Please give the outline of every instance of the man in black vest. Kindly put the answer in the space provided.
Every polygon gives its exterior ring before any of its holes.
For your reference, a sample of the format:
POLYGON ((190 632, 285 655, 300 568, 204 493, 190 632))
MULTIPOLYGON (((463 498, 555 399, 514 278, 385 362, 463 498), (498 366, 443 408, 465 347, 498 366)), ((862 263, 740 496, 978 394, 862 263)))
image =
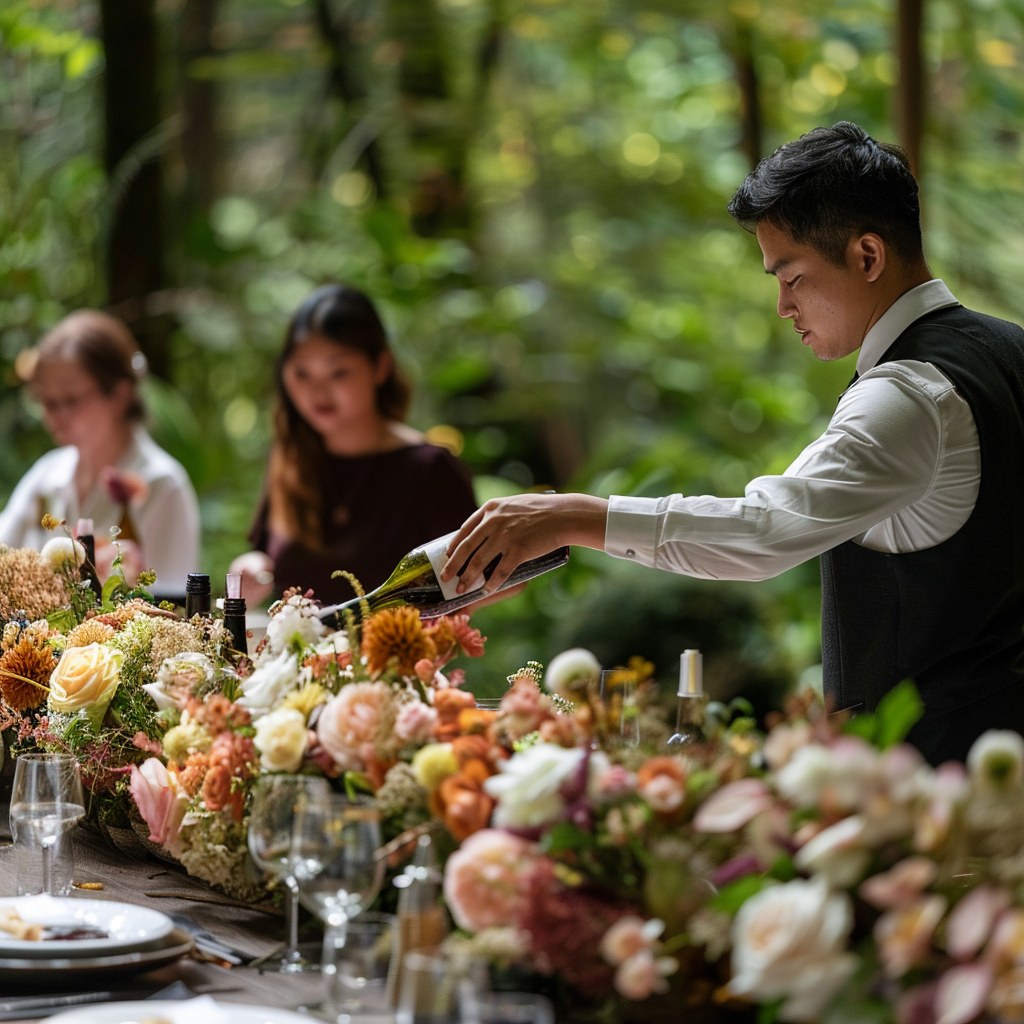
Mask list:
POLYGON ((688 497, 599 499, 584 495, 524 495, 487 503, 470 518, 452 543, 445 578, 472 556, 462 578, 470 580, 500 552, 502 559, 486 586, 492 592, 520 562, 567 543, 594 547, 647 565, 706 578, 764 579, 820 554, 823 597, 823 661, 825 694, 837 709, 869 710, 904 677, 916 680, 927 710, 910 737, 932 763, 965 758, 971 743, 987 728, 1024 729, 1024 331, 1019 326, 966 310, 929 271, 922 249, 917 185, 901 149, 874 141, 856 125, 843 122, 811 132, 762 161, 731 199, 729 212, 759 239, 766 271, 779 281, 778 309, 818 358, 831 361, 859 351, 856 372, 827 429, 783 474, 751 480, 743 498, 688 497))

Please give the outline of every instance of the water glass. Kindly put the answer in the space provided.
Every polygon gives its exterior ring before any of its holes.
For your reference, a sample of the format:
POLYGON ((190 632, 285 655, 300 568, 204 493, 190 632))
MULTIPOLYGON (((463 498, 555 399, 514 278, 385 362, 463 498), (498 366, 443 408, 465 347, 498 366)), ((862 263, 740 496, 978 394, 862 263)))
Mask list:
POLYGON ((498 992, 473 996, 467 993, 460 1002, 460 1024, 554 1024, 554 1011, 552 1003, 544 996, 521 992, 498 992))
POLYGON ((70 852, 72 827, 85 815, 84 796, 78 763, 73 756, 65 754, 25 754, 17 759, 10 806, 10 826, 20 865, 38 864, 38 886, 30 880, 32 872, 20 871, 19 890, 59 895, 66 893, 71 886, 70 852), (56 877, 55 869, 61 866, 60 877, 56 877))
POLYGON ((488 988, 487 969, 482 960, 446 957, 435 951, 408 952, 403 958, 396 1024, 452 1024, 459 1019, 460 1005, 477 1001, 488 988))
POLYGON ((340 1024, 346 1024, 356 1018, 365 1018, 387 1013, 386 983, 395 940, 395 916, 386 914, 364 913, 348 922, 344 929, 330 929, 325 938, 322 972, 325 978, 326 993, 324 1015, 340 1024))
MULTIPOLYGON (((286 886, 287 946, 282 952, 258 962, 259 970, 293 974, 319 970, 319 963, 306 958, 298 946, 298 915, 299 887, 297 879, 299 868, 294 840, 297 821, 308 803, 330 796, 329 783, 322 777, 292 775, 263 775, 255 781, 248 833, 248 848, 257 866, 273 874, 286 886)), ((300 869, 305 876, 315 871, 315 865, 306 862, 300 869)))

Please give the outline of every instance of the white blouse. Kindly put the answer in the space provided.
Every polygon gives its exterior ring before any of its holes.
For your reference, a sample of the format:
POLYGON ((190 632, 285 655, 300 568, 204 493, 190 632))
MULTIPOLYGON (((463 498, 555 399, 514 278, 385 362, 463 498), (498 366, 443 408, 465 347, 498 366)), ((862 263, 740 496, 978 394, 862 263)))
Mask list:
POLYGON ((873 550, 900 554, 932 547, 951 537, 970 517, 980 488, 981 462, 976 425, 968 404, 935 365, 914 360, 877 361, 911 323, 930 311, 958 304, 941 280, 934 279, 910 290, 894 303, 865 336, 857 363, 860 378, 843 394, 825 434, 809 445, 781 475, 755 478, 739 498, 674 495, 656 499, 622 496, 610 498, 606 530, 606 552, 647 565, 702 578, 757 580, 768 578, 851 539, 873 550))
MULTIPOLYGON (((130 444, 116 467, 140 477, 148 490, 142 499, 128 508, 142 550, 143 567, 155 569, 158 579, 153 591, 158 595, 183 595, 186 575, 199 569, 200 520, 197 498, 184 467, 153 441, 143 426, 135 426, 130 444)), ((66 521, 73 530, 79 517, 92 518, 98 547, 107 540, 111 528, 120 524, 122 508, 110 498, 100 480, 80 505, 73 480, 79 456, 74 445, 54 449, 41 457, 17 484, 0 516, 0 542, 13 547, 41 548, 53 534, 43 529, 39 521, 46 512, 66 521)))

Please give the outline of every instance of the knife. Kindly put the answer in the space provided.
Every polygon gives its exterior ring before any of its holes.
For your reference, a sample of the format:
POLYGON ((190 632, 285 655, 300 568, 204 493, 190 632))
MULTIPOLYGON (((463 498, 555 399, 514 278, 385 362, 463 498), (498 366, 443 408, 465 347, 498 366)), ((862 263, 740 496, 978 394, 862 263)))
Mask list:
POLYGON ((63 1008, 77 1005, 109 1001, 114 998, 114 992, 89 992, 40 997, 32 996, 6 998, 0 1001, 0 1021, 10 1021, 22 1019, 32 1019, 46 1017, 63 1008))

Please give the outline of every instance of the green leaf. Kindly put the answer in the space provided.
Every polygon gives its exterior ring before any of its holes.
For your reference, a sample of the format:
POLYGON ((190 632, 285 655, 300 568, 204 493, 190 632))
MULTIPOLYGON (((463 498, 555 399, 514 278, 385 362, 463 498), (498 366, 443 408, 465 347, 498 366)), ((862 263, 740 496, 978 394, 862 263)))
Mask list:
POLYGON ((783 854, 774 861, 769 871, 769 875, 773 878, 783 882, 792 881, 797 875, 797 873, 792 859, 789 855, 783 854))
POLYGON ((711 909, 732 915, 737 912, 746 900, 760 892, 769 883, 765 876, 758 874, 752 874, 739 879, 723 887, 708 905, 711 909))
POLYGON ((366 776, 359 772, 355 771, 347 771, 343 777, 346 794, 350 799, 354 799, 362 795, 371 794, 375 791, 366 776))
POLYGON ((70 608, 61 608, 48 614, 46 618, 51 628, 59 631, 65 633, 77 625, 77 618, 74 613, 70 608))
POLYGON ((924 714, 924 705, 914 682, 908 679, 901 682, 883 697, 875 713, 876 723, 875 742, 882 750, 903 741, 911 729, 924 714))
POLYGON ((783 997, 776 1000, 759 1005, 756 1019, 758 1024, 775 1024, 785 1000, 783 997))
POLYGON ((874 744, 875 739, 876 727, 875 714, 866 713, 855 716, 847 722, 843 729, 843 734, 858 736, 874 744))
POLYGON ((588 832, 569 822, 560 822, 554 826, 542 841, 542 847, 545 852, 559 852, 568 850, 579 851, 585 850, 594 846, 595 842, 593 835, 588 832))
POLYGON ((112 606, 112 597, 123 584, 121 577, 117 573, 112 573, 103 586, 101 597, 101 605, 105 610, 109 610, 112 606))

